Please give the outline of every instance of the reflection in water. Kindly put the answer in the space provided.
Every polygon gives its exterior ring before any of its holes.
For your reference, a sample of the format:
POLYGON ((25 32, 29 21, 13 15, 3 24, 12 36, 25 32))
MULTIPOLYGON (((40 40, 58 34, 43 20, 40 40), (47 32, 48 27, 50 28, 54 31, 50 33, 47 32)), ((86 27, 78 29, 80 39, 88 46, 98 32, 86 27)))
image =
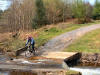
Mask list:
POLYGON ((14 72, 0 72, 0 75, 37 75, 37 74, 29 72, 18 72, 12 71, 14 72))
POLYGON ((82 73, 82 75, 100 75, 100 68, 87 67, 77 67, 75 68, 70 68, 70 70, 78 71, 82 73))
POLYGON ((10 73, 6 72, 0 72, 0 75, 8 75, 10 73))

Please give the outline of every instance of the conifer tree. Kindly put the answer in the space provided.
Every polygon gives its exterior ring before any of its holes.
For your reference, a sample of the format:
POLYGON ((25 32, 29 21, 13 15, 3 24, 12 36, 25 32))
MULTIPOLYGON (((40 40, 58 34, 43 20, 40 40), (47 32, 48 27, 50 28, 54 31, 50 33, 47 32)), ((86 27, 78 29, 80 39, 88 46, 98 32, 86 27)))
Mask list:
POLYGON ((100 1, 98 0, 96 0, 93 11, 93 19, 100 19, 100 1))
POLYGON ((35 17, 33 21, 33 27, 39 27, 43 25, 47 24, 46 12, 45 14, 46 11, 42 0, 36 0, 35 4, 36 2, 36 13, 35 17))

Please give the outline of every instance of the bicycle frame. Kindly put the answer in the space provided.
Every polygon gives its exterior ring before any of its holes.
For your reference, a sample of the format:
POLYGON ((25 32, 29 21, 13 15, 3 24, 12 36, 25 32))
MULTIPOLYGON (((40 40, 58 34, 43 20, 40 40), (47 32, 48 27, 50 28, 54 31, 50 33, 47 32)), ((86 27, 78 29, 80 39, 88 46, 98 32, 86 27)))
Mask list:
POLYGON ((32 46, 30 45, 28 45, 27 48, 27 52, 25 54, 26 57, 31 57, 29 56, 35 55, 35 51, 32 50, 32 46))

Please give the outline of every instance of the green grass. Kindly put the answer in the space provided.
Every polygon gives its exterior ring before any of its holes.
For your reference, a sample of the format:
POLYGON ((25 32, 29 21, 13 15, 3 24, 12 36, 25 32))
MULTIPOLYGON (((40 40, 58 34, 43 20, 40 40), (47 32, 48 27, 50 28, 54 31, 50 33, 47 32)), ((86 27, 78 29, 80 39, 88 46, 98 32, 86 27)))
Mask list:
MULTIPOLYGON (((71 24, 73 23, 68 24, 64 23, 53 25, 53 26, 48 28, 47 26, 41 28, 36 30, 37 32, 38 37, 35 37, 33 36, 36 42, 36 47, 42 46, 43 45, 49 40, 63 33, 71 31, 79 28, 84 26, 88 26, 93 24, 97 24, 100 23, 100 21, 93 21, 95 22, 84 24, 71 24)), ((0 47, 5 48, 6 48, 6 50, 10 49, 11 50, 16 50, 20 48, 25 46, 25 42, 27 41, 23 40, 20 40, 20 38, 16 39, 14 41, 14 39, 4 42, 0 44, 0 47)))
POLYGON ((95 53, 100 52, 100 29, 95 30, 88 33, 79 39, 73 42, 75 43, 72 44, 66 49, 63 51, 72 52, 91 52, 95 53))
POLYGON ((79 73, 80 72, 69 70, 66 72, 66 75, 78 75, 79 73))
POLYGON ((36 38, 35 37, 36 43, 37 48, 38 47, 45 44, 47 41, 63 33, 71 31, 79 28, 84 26, 88 26, 93 24, 97 24, 100 23, 100 21, 93 21, 95 22, 84 24, 62 24, 62 25, 51 28, 50 29, 46 28, 43 29, 42 27, 42 29, 38 31, 39 36, 36 38))

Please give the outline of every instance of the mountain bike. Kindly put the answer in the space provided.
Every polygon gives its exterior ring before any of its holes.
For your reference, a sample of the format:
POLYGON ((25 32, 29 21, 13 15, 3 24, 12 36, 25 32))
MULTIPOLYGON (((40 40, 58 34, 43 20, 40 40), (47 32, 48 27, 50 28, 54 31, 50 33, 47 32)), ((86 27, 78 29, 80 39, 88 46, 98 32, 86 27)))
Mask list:
POLYGON ((35 47, 34 49, 34 50, 33 50, 31 45, 29 45, 28 44, 27 49, 25 53, 25 56, 28 57, 35 56, 36 55, 35 50, 35 47))

